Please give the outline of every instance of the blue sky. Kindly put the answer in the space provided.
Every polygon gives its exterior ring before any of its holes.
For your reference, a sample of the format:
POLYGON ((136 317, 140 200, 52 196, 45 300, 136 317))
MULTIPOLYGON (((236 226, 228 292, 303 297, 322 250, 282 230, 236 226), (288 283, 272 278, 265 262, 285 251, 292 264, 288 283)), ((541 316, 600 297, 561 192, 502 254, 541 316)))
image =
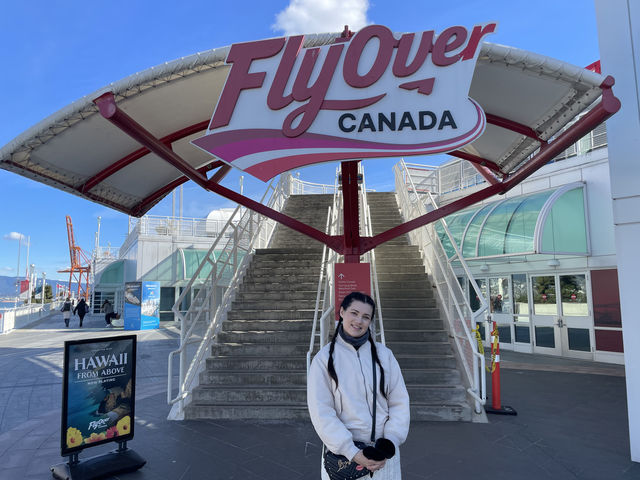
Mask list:
MULTIPOLYGON (((350 0, 247 0, 235 2, 186 1, 179 4, 162 0, 94 2, 74 0, 55 2, 33 0, 28 2, 5 2, 0 9, 0 56, 4 75, 0 76, 0 146, 4 145, 31 126, 77 99, 123 77, 175 58, 237 42, 282 35, 286 26, 292 31, 310 33, 341 30, 341 25, 366 22, 385 25, 395 31, 441 30, 455 24, 469 26, 490 21, 498 21, 498 30, 487 41, 513 46, 556 58, 584 67, 599 58, 594 4, 591 0, 538 1, 510 0, 436 2, 429 0, 378 1, 350 0)), ((77 244, 90 253, 93 247, 98 215, 102 218, 100 245, 118 247, 127 236, 127 216, 104 207, 0 169, 0 275, 16 275, 18 242, 10 233, 17 232, 31 238, 30 259, 39 273, 45 270, 48 278, 65 278, 57 271, 69 265, 65 215, 72 216, 77 244)), ((184 217, 204 217, 211 209, 234 206, 227 200, 203 191, 190 182, 184 185, 184 217)), ((365 162, 368 185, 379 190, 391 190, 392 159, 365 162)), ((301 170, 301 178, 317 182, 332 183, 334 165, 301 170)), ((265 185, 257 180, 245 177, 245 193, 255 197, 261 195, 265 185)), ((156 215, 171 215, 170 196, 149 212, 156 215)), ((235 172, 225 179, 225 186, 238 190, 239 173, 235 172)), ((430 164, 440 163, 441 158, 413 159, 430 164)), ((21 250, 21 272, 25 270, 25 245, 21 250)))

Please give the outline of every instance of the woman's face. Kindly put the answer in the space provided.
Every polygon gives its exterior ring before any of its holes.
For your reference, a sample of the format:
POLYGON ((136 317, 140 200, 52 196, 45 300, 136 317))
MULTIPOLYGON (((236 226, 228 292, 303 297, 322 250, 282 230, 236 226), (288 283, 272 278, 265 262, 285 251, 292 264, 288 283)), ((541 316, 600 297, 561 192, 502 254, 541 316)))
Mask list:
POLYGON ((353 337, 360 337, 365 334, 371 322, 373 309, 371 305, 365 303, 357 300, 354 300, 345 310, 342 306, 340 309, 340 314, 343 320, 343 330, 349 335, 353 337))

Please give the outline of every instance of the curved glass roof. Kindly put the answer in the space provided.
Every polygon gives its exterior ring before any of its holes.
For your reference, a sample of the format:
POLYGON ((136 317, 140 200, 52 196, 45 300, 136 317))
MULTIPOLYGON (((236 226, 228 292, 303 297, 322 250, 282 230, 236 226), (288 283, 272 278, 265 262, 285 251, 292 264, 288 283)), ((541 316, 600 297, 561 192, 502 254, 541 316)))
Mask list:
MULTIPOLYGON (((505 199, 479 206, 473 206, 450 215, 444 218, 452 237, 460 249, 464 258, 469 260, 494 257, 529 254, 554 254, 587 255, 589 251, 589 244, 584 195, 584 183, 572 183, 559 188, 505 199)), ((435 228, 449 258, 455 257, 455 250, 441 222, 437 222, 435 228)))

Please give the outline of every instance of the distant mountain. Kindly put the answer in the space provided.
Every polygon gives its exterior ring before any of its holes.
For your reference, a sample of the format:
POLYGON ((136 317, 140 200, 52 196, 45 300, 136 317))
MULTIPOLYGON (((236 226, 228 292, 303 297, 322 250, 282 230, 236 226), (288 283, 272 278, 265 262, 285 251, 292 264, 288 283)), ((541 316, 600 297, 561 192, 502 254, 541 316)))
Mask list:
MULTIPOLYGON (((0 276, 0 297, 14 297, 16 293, 16 277, 0 276)), ((56 284, 67 285, 68 282, 54 279, 47 279, 46 284, 50 285, 54 294, 56 290, 56 284)), ((39 292, 41 288, 42 282, 41 278, 38 278, 36 288, 36 292, 39 292)), ((77 284, 72 284, 72 291, 76 289, 77 284)))

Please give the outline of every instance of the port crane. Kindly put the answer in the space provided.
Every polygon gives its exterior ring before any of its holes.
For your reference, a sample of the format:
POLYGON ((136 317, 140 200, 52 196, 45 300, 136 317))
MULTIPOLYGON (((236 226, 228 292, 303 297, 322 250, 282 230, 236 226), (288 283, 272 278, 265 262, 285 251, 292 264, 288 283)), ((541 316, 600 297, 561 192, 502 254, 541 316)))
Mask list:
POLYGON ((88 300, 89 290, 89 278, 91 270, 91 260, 85 251, 75 243, 72 220, 67 214, 66 219, 70 258, 70 268, 58 271, 58 273, 69 273, 69 280, 67 292, 71 292, 72 285, 75 281, 77 285, 76 294, 76 298, 84 297, 88 300))

